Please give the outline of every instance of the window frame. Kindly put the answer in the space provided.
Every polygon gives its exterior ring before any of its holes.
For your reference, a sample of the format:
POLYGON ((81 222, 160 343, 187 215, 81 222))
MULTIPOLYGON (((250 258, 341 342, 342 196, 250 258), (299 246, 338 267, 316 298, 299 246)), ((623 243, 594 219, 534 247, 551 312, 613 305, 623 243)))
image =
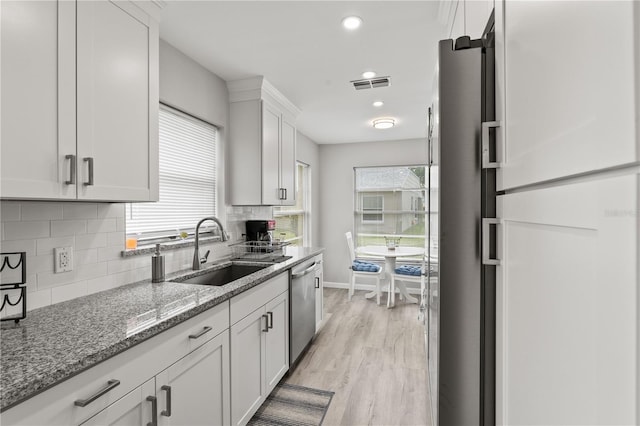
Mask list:
MULTIPOLYGON (((160 102, 159 109, 174 115, 186 121, 210 127, 215 129, 215 136, 213 142, 214 157, 213 180, 212 190, 213 192, 213 212, 205 214, 211 216, 219 217, 217 213, 221 211, 220 202, 225 194, 221 190, 220 176, 225 172, 221 163, 221 128, 218 126, 200 118, 184 112, 179 109, 167 104, 160 102)), ((194 220, 192 225, 175 228, 171 228, 171 225, 164 229, 158 229, 151 231, 143 232, 129 231, 128 222, 131 212, 131 205, 134 203, 127 203, 125 211, 125 234, 127 239, 134 237, 138 242, 138 246, 145 246, 157 243, 170 242, 181 242, 194 236, 197 220, 194 220), (186 235, 180 236, 184 231, 186 235)), ((201 237, 211 238, 215 241, 221 240, 220 231, 217 225, 213 223, 205 222, 200 232, 201 237)), ((160 180, 162 175, 162 171, 159 165, 159 174, 158 179, 160 180)), ((147 203, 150 205, 156 204, 154 203, 147 203)))
POLYGON ((362 213, 361 219, 361 223, 366 224, 384 224, 384 195, 378 194, 369 194, 361 193, 361 209, 362 213), (372 198, 378 198, 380 201, 380 208, 372 209, 365 208, 365 197, 372 198), (371 220, 365 219, 365 215, 375 215, 381 218, 378 220, 371 220))

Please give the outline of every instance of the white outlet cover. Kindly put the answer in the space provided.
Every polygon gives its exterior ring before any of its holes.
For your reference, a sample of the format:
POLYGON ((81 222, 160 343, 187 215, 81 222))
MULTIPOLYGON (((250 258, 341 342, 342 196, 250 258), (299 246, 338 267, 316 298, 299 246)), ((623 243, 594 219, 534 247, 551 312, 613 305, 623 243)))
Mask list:
POLYGON ((73 247, 60 247, 54 249, 54 269, 55 273, 59 273, 71 271, 73 270, 73 247))

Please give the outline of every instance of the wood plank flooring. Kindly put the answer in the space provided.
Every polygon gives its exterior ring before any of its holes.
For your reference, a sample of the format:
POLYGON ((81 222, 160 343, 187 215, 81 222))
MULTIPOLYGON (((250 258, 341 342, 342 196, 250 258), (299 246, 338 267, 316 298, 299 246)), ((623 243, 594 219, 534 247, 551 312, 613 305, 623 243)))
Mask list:
MULTIPOLYGON (((325 316, 331 316, 316 337, 308 351, 295 368, 284 380, 288 383, 336 392, 334 396, 323 424, 328 426, 339 425, 430 425, 427 370, 423 328, 417 320, 418 309, 416 304, 407 304, 396 299, 396 307, 392 309, 376 305, 375 299, 365 300, 363 291, 357 291, 351 302, 347 302, 347 290, 327 288, 324 290, 325 316)), ((387 301, 383 298, 382 305, 387 301)))

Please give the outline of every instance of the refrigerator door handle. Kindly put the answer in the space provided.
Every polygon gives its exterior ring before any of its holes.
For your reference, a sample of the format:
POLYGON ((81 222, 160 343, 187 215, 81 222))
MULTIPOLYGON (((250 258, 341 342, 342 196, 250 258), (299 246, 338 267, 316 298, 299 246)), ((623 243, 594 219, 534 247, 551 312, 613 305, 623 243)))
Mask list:
POLYGON ((489 122, 483 122, 481 127, 482 127, 481 133, 482 153, 482 169, 495 168, 501 168, 500 160, 496 159, 497 161, 491 163, 490 156, 490 138, 489 136, 491 128, 497 128, 501 126, 501 123, 498 121, 493 121, 489 122))
POLYGON ((496 218, 482 218, 482 265, 500 265, 501 263, 500 259, 495 259, 490 257, 490 240, 491 236, 490 229, 491 225, 500 225, 500 219, 496 218))

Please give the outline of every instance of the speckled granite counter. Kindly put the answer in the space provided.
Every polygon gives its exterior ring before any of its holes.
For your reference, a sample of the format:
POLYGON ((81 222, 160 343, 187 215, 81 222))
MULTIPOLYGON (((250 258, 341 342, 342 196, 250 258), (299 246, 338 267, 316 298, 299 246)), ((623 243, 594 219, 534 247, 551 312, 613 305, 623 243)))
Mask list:
MULTIPOLYGON (((287 261, 273 265, 221 287, 171 282, 152 284, 149 280, 90 295, 28 312, 27 318, 16 325, 12 322, 4 322, 0 331, 0 390, 1 412, 111 357, 241 293, 322 252, 322 248, 305 248, 287 247, 287 254, 294 256, 287 261)), ((168 275, 167 282, 194 273, 189 270, 168 275)), ((202 270, 207 271, 226 266, 230 261, 202 270)))

